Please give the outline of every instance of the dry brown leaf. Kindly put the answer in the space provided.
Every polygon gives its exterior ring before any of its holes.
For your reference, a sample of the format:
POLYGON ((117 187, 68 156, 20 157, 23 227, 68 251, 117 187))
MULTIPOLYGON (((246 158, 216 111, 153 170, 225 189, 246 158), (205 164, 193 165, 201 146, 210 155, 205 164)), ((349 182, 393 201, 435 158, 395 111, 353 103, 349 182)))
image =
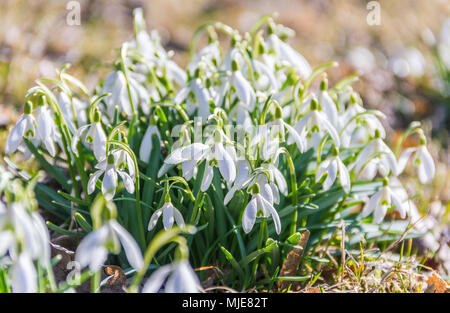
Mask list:
POLYGON ((127 285, 127 280, 126 276, 121 267, 113 265, 107 265, 109 266, 104 266, 104 272, 107 276, 111 276, 106 282, 105 286, 100 290, 104 293, 124 293, 126 289, 127 285))
MULTIPOLYGON (((282 267, 280 271, 279 276, 283 277, 284 276, 295 276, 299 268, 300 263, 303 255, 303 252, 309 239, 310 231, 306 230, 301 236, 301 240, 296 245, 302 247, 302 249, 297 248, 293 248, 287 255, 286 259, 283 263, 282 267)), ((292 290, 296 290, 299 286, 298 282, 295 282, 283 280, 284 281, 278 280, 278 287, 281 291, 287 288, 292 284, 292 290)))
POLYGON ((306 289, 303 291, 306 293, 322 293, 321 289, 318 287, 311 287, 306 289))
POLYGON ((427 280, 428 287, 425 289, 424 293, 445 293, 447 290, 448 286, 446 282, 442 279, 436 273, 432 273, 432 274, 427 280))

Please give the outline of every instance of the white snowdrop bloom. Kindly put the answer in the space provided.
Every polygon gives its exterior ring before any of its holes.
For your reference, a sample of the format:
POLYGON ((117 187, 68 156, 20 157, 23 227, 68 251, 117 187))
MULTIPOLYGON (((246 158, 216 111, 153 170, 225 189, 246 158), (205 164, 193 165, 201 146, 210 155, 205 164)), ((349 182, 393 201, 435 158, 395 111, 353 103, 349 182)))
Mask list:
POLYGON ((208 65, 208 66, 215 66, 220 64, 221 58, 220 46, 218 41, 213 41, 213 42, 204 47, 199 51, 195 55, 192 60, 187 67, 188 72, 192 75, 194 75, 195 71, 199 66, 200 62, 208 65))
MULTIPOLYGON (((350 95, 349 103, 345 111, 340 116, 338 123, 338 130, 341 131, 341 143, 343 147, 349 147, 353 143, 364 143, 370 136, 374 137, 377 130, 380 136, 383 140, 387 136, 384 128, 378 117, 372 114, 365 114, 359 118, 355 117, 359 114, 366 112, 367 110, 363 108, 357 100, 355 94, 350 95)), ((385 115, 378 111, 375 113, 383 118, 385 115)))
POLYGON ((61 92, 57 94, 57 101, 62 114, 69 128, 72 133, 76 133, 77 129, 75 125, 77 125, 80 127, 87 124, 88 120, 86 110, 89 106, 88 102, 82 101, 75 97, 70 98, 65 92, 61 92), (74 114, 76 115, 76 120, 74 115, 74 114))
POLYGON ((175 207, 173 205, 170 201, 164 203, 162 207, 154 212, 150 219, 148 226, 149 231, 155 227, 158 220, 161 215, 163 216, 163 225, 165 230, 170 230, 172 227, 175 220, 180 228, 184 228, 185 224, 183 217, 179 210, 175 207))
POLYGON ((238 61, 234 60, 232 62, 232 70, 230 78, 230 85, 234 87, 237 96, 247 110, 251 112, 253 111, 256 104, 256 95, 254 90, 250 83, 244 77, 242 73, 239 69, 238 61))
POLYGON ((348 193, 350 192, 351 184, 350 178, 348 170, 344 164, 339 157, 337 148, 335 148, 332 156, 320 163, 318 168, 316 172, 315 178, 316 184, 325 173, 328 174, 323 184, 324 190, 328 190, 333 184, 336 178, 339 173, 339 181, 345 192, 348 193))
POLYGON ((17 255, 21 253, 26 252, 29 257, 33 259, 38 259, 44 266, 50 263, 50 249, 49 244, 50 240, 47 228, 43 219, 37 212, 28 213, 21 203, 15 202, 8 207, 0 208, 0 257, 8 253, 15 262, 17 255))
POLYGON ((26 253, 21 253, 18 258, 16 262, 12 265, 11 284, 13 294, 14 293, 35 293, 37 290, 37 284, 38 282, 37 273, 31 257, 26 253))
POLYGON ((435 165, 433 159, 428 151, 424 141, 418 147, 414 147, 408 148, 400 155, 398 162, 398 170, 396 174, 399 175, 402 173, 411 155, 413 155, 413 164, 418 167, 418 171, 419 179, 422 184, 426 184, 432 180, 435 174, 435 165))
POLYGON ((148 162, 150 157, 151 152, 153 148, 153 144, 152 137, 153 134, 156 134, 159 140, 161 141, 161 136, 157 127, 157 126, 153 125, 149 125, 145 133, 140 146, 139 155, 140 159, 146 162, 148 162))
POLYGON ((185 86, 178 91, 174 98, 174 103, 179 104, 185 101, 186 105, 186 110, 189 115, 193 115, 197 109, 197 116, 201 117, 203 121, 206 121, 210 114, 210 102, 213 100, 207 88, 203 84, 200 78, 194 78, 185 85, 185 86))
POLYGON ((385 178, 383 186, 380 190, 370 197, 369 201, 365 205, 363 208, 362 215, 360 215, 364 218, 371 214, 373 211, 374 215, 373 219, 374 223, 381 223, 386 215, 388 208, 394 205, 396 210, 400 213, 401 218, 405 218, 406 214, 406 211, 402 204, 402 202, 398 196, 388 185, 388 180, 385 178))
POLYGON ((328 81, 325 77, 325 79, 323 79, 320 85, 320 89, 318 97, 318 102, 323 109, 331 124, 336 126, 335 127, 337 128, 338 122, 338 111, 335 103, 331 98, 328 92, 328 81))
POLYGON ((120 112, 124 112, 128 116, 132 116, 132 109, 128 92, 127 84, 125 76, 122 71, 114 71, 109 74, 106 78, 105 82, 102 89, 102 93, 110 93, 110 95, 104 98, 106 105, 106 110, 108 115, 110 119, 114 119, 114 113, 116 105, 120 112))
POLYGON ((37 126, 36 121, 32 114, 32 104, 28 101, 25 107, 25 111, 19 118, 15 126, 13 127, 8 136, 5 147, 5 154, 10 154, 16 151, 19 146, 24 144, 23 138, 26 138, 31 140, 37 137, 37 126))
POLYGON ((328 120, 327 116, 323 112, 318 110, 319 109, 317 101, 314 97, 311 101, 310 112, 303 117, 294 125, 294 129, 296 130, 298 134, 305 134, 306 138, 311 138, 311 140, 308 144, 316 149, 325 134, 328 133, 331 137, 337 147, 341 146, 339 136, 335 128, 328 120))
POLYGON ((207 140, 207 144, 198 143, 194 143, 184 147, 176 149, 168 156, 164 162, 168 164, 177 164, 182 163, 183 175, 187 180, 186 175, 191 178, 195 167, 200 164, 202 160, 206 161, 204 174, 201 185, 201 189, 203 192, 207 190, 211 184, 214 173, 214 167, 218 167, 222 176, 229 185, 236 179, 236 167, 235 165, 236 153, 234 149, 231 145, 227 144, 224 147, 224 143, 220 140, 216 141, 216 134, 218 134, 222 137, 221 140, 226 137, 221 131, 217 131, 207 140))
POLYGON ((24 113, 19 118, 16 124, 12 129, 8 136, 5 147, 5 153, 10 154, 14 152, 19 148, 25 152, 24 157, 27 161, 31 155, 31 153, 28 149, 23 139, 26 138, 30 140, 35 147, 42 143, 51 156, 55 156, 56 150, 54 142, 57 141, 56 126, 51 115, 50 110, 47 105, 38 105, 35 111, 36 117, 32 113, 32 102, 27 102, 24 113))
POLYGON ((291 144, 295 142, 300 152, 301 153, 305 152, 306 148, 306 140, 303 132, 297 132, 299 131, 287 123, 282 119, 282 113, 279 107, 277 107, 276 112, 276 120, 272 123, 272 127, 276 133, 280 134, 284 141, 285 135, 285 128, 289 134, 288 139, 286 143, 291 144))
MULTIPOLYGON (((124 112, 126 116, 131 117, 133 113, 133 107, 136 111, 139 105, 145 114, 149 114, 150 95, 146 88, 142 85, 145 80, 145 76, 139 73, 130 71, 126 79, 126 77, 122 71, 114 71, 108 75, 102 89, 102 93, 111 93, 104 98, 107 114, 111 120, 113 119, 116 106, 119 108, 119 112, 124 112), (127 78, 128 78, 129 91, 127 84, 127 78)), ((158 102, 160 99, 158 93, 153 90, 151 94, 158 102)))
POLYGON ((383 174, 387 175, 391 171, 396 176, 398 172, 397 167, 397 162, 396 158, 394 154, 391 150, 383 141, 380 137, 379 133, 377 130, 376 133, 375 138, 365 146, 359 154, 355 161, 351 166, 356 173, 361 173, 360 172, 368 163, 374 159, 376 159, 372 166, 376 165, 379 171, 383 174))
POLYGON ((201 286, 199 279, 190 265, 188 260, 183 259, 167 265, 162 266, 153 272, 146 282, 142 290, 142 293, 155 293, 161 290, 164 284, 164 293, 198 293, 201 286))
POLYGON ((253 227, 257 217, 260 216, 264 218, 271 216, 274 222, 277 234, 281 233, 281 224, 278 213, 271 203, 262 196, 259 192, 259 187, 256 183, 252 188, 255 189, 252 198, 246 207, 243 213, 242 220, 242 225, 244 232, 249 233, 253 227))
POLYGON ((124 185, 126 189, 129 193, 134 193, 135 188, 134 185, 134 179, 130 175, 134 174, 134 165, 131 170, 129 167, 130 174, 129 174, 122 170, 117 166, 115 162, 116 157, 112 152, 105 161, 103 160, 96 165, 97 170, 90 178, 88 182, 88 194, 92 194, 95 190, 96 182, 100 177, 100 176, 104 174, 102 182, 102 192, 106 200, 112 200, 115 194, 118 181, 118 175, 122 178, 124 185))
POLYGON ((306 79, 311 75, 312 71, 310 66, 306 59, 302 55, 296 51, 289 45, 281 40, 276 34, 270 34, 268 40, 270 46, 275 52, 279 59, 283 62, 293 67, 302 77, 302 79, 306 79))
POLYGON ((71 147, 73 152, 78 155, 78 150, 77 145, 80 140, 85 145, 89 147, 93 150, 95 158, 98 160, 105 158, 106 150, 106 144, 107 138, 101 124, 101 114, 98 109, 94 111, 94 119, 93 123, 86 125, 80 127, 77 131, 72 139, 71 147))
POLYGON ((256 87, 260 90, 267 90, 267 92, 277 92, 280 88, 280 86, 278 82, 272 69, 267 65, 257 60, 253 60, 253 64, 255 68, 255 72, 258 76, 255 82, 256 87))
POLYGON ((231 200, 236 192, 237 191, 244 188, 249 182, 250 176, 251 167, 248 161, 246 160, 238 160, 237 165, 237 173, 236 178, 232 186, 227 193, 224 199, 224 204, 227 205, 231 200))
POLYGON ((128 261, 133 268, 140 271, 144 265, 143 256, 136 242, 130 234, 116 220, 112 219, 97 229, 91 232, 82 240, 77 248, 75 255, 75 261, 79 263, 82 267, 89 266, 89 269, 93 272, 99 271, 106 260, 108 253, 112 252, 116 254, 120 252, 120 243, 122 244, 128 261))
POLYGON ((144 85, 146 78, 143 74, 130 71, 128 74, 128 81, 130 86, 131 98, 136 111, 138 106, 140 106, 144 114, 148 115, 150 112, 150 98, 157 102, 161 100, 161 98, 157 90, 153 86, 147 89, 144 85))

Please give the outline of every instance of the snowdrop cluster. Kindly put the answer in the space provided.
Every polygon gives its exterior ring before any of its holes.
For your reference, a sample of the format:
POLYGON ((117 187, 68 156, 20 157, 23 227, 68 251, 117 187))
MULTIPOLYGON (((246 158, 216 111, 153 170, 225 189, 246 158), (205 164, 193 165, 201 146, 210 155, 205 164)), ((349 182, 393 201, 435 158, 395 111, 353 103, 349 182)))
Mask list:
MULTIPOLYGON (((391 184, 402 172, 411 156, 418 169, 421 183, 429 182, 434 177, 434 162, 427 149, 425 137, 417 126, 411 133, 420 134, 420 145, 396 155, 385 142, 386 132, 381 121, 383 112, 365 109, 362 100, 350 84, 352 79, 344 79, 330 88, 325 70, 338 64, 328 63, 315 69, 286 41, 293 31, 267 18, 249 33, 241 33, 221 23, 212 24, 204 29, 208 34, 208 44, 194 53, 185 70, 171 60, 173 52, 165 50, 156 31, 147 34, 141 10, 135 10, 135 37, 120 48, 120 55, 111 72, 92 93, 63 69, 59 73, 60 81, 49 89, 41 80, 28 94, 24 113, 10 132, 6 145, 7 155, 21 149, 27 160, 35 152, 50 158, 58 156, 68 164, 73 195, 84 203, 100 192, 107 201, 128 201, 129 205, 120 210, 122 223, 127 223, 134 209, 137 217, 136 230, 132 236, 116 217, 104 220, 83 239, 76 253, 76 260, 96 273, 104 263, 109 252, 117 253, 122 245, 130 265, 139 271, 145 267, 141 250, 135 240, 139 237, 141 248, 145 249, 149 234, 157 228, 159 216, 165 231, 171 231, 175 222, 182 229, 187 223, 196 224, 203 214, 205 203, 220 201, 231 210, 240 210, 238 223, 249 236, 258 220, 272 222, 277 236, 296 229, 300 186, 326 191, 340 188, 350 198, 354 182, 381 178, 382 186, 372 192, 362 212, 362 218, 373 213, 373 222, 381 223, 389 209, 394 208, 405 218, 407 209, 391 184), (294 207, 290 226, 280 218, 280 211, 287 205, 294 207), (217 33, 223 33, 229 45, 218 40, 217 33), (166 187, 171 179, 183 187, 166 187), (312 158, 303 159, 310 151, 312 158)), ((144 292, 160 290, 167 276, 172 273, 165 285, 164 291, 197 291, 198 279, 184 258, 159 268, 144 286, 144 292)), ((30 250, 25 260, 12 248, 1 246, 0 252, 12 249, 18 263, 25 267, 40 255, 30 250)), ((34 215, 18 209, 29 221, 40 235, 31 239, 43 238, 42 223, 34 215)), ((15 217, 2 207, 2 220, 10 220, 14 226, 15 217)), ((15 238, 12 233, 0 233, 6 238, 15 238)))
POLYGON ((37 211, 36 203, 32 199, 31 191, 23 187, 21 181, 17 179, 13 179, 13 176, 2 167, 0 168, 0 268, 3 267, 9 268, 10 282, 12 292, 21 293, 29 293, 38 291, 38 280, 37 267, 47 268, 50 264, 50 256, 49 233, 43 219, 37 211))

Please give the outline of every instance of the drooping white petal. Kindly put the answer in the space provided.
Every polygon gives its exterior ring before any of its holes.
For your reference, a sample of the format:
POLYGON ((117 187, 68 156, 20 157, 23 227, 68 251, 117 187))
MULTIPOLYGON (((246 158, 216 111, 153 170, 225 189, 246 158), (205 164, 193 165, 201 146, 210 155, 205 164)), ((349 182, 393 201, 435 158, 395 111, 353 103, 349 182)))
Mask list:
POLYGON ((119 170, 117 170, 117 172, 121 177, 123 181, 124 185, 126 189, 129 193, 134 193, 135 190, 134 181, 126 172, 119 170))
POLYGON ((32 261, 30 257, 26 253, 22 253, 19 257, 16 263, 13 265, 11 278, 12 291, 15 293, 32 293, 36 292, 37 288, 37 275, 36 270, 32 261))
POLYGON ((428 151, 424 145, 419 148, 420 152, 419 177, 420 180, 423 184, 427 183, 431 181, 435 175, 435 165, 433 159, 428 151))
POLYGON ((324 190, 328 190, 333 184, 336 179, 337 175, 338 166, 336 160, 332 160, 329 165, 328 170, 327 168, 328 174, 323 184, 323 186, 324 190))
POLYGON ((97 160, 99 160, 105 156, 106 152, 106 141, 107 139, 102 127, 101 126, 100 122, 97 122, 90 126, 94 128, 93 133, 93 146, 94 154, 97 160))
POLYGON ((349 193, 351 188, 351 183, 349 173, 347 168, 344 164, 340 159, 337 159, 338 166, 339 170, 339 181, 343 188, 346 193, 349 193))
POLYGON ((172 164, 176 164, 189 160, 199 160, 203 154, 203 153, 210 147, 206 145, 201 143, 194 143, 185 147, 179 148, 175 150, 166 158, 165 163, 172 164))
POLYGON ((102 192, 106 200, 112 200, 115 194, 116 189, 117 185, 117 174, 115 169, 113 165, 109 165, 105 172, 102 183, 102 192))
POLYGON ((185 226, 184 218, 183 217, 179 210, 175 208, 173 208, 173 210, 175 221, 180 228, 184 228, 185 226))
POLYGON ((156 210, 152 215, 149 222, 148 227, 148 231, 152 230, 156 225, 157 222, 159 218, 163 212, 162 208, 156 210))
POLYGON ((396 175, 400 175, 403 171, 412 153, 416 151, 418 149, 415 147, 411 147, 413 148, 406 148, 400 156, 398 160, 397 167, 397 171, 396 175))
POLYGON ((406 210, 397 194, 391 189, 390 190, 390 194, 392 201, 392 202, 395 206, 395 208, 400 214, 401 218, 405 218, 406 216, 406 210))
POLYGON ((206 164, 205 165, 205 169, 204 174, 201 185, 201 191, 204 192, 208 189, 212 181, 214 173, 213 169, 212 165, 211 167, 208 163, 206 164))
POLYGON ((200 282, 198 278, 190 265, 187 260, 181 260, 174 264, 173 265, 174 269, 172 274, 167 281, 165 287, 165 293, 198 293, 198 286, 200 286, 200 282))
POLYGON ((175 209, 173 205, 169 202, 168 202, 166 203, 165 203, 162 209, 163 213, 163 225, 165 230, 168 230, 172 228, 174 221, 174 211, 175 209))
POLYGON ((296 144, 298 148, 301 153, 305 152, 306 148, 305 138, 298 133, 296 129, 293 128, 293 127, 286 123, 284 123, 284 125, 287 129, 289 133, 290 138, 292 138, 296 144))
POLYGON ((381 194, 381 195, 377 205, 376 205, 374 209, 373 222, 376 223, 381 223, 383 220, 387 212, 387 210, 391 205, 391 196, 388 187, 384 187, 380 190, 381 194))
POLYGON ((98 271, 103 263, 106 261, 107 251, 104 244, 108 236, 109 232, 107 225, 104 225, 99 228, 95 230, 90 233, 85 237, 83 239, 78 246, 75 255, 75 261, 79 263, 82 267, 89 266, 92 271, 98 271))
POLYGON ((228 182, 226 183, 231 183, 235 180, 236 176, 236 168, 233 160, 229 154, 224 148, 222 143, 217 143, 215 146, 217 150, 217 155, 219 167, 219 170, 222 176, 228 182))
POLYGON ((337 128, 338 120, 338 114, 336 106, 334 102, 329 95, 327 91, 321 91, 319 94, 319 103, 322 107, 331 124, 336 126, 337 128))
POLYGON ((382 191, 380 190, 372 196, 363 208, 362 212, 361 217, 365 218, 366 217, 373 212, 379 201, 382 194, 382 191))
POLYGON ((256 220, 257 209, 257 205, 256 198, 253 197, 252 199, 247 205, 244 211, 242 218, 242 226, 245 233, 249 233, 253 227, 254 224, 256 220))
POLYGON ((236 93, 240 101, 244 104, 248 111, 252 111, 254 106, 255 98, 255 94, 253 89, 249 82, 245 79, 240 71, 236 71, 232 73, 232 83, 236 90, 236 93))
POLYGON ((136 242, 132 236, 115 220, 111 220, 108 222, 117 235, 123 247, 128 260, 130 264, 133 268, 137 270, 141 270, 144 266, 144 262, 142 254, 136 242))
POLYGON ((165 265, 159 268, 153 272, 146 282, 142 290, 142 293, 155 293, 159 291, 167 277, 172 270, 172 266, 170 263, 169 265, 165 265))
POLYGON ((330 160, 328 158, 320 163, 316 172, 315 179, 316 184, 320 179, 327 171, 330 164, 330 160))
POLYGON ((161 137, 157 127, 153 125, 150 125, 147 129, 141 143, 140 147, 139 156, 142 161, 147 162, 149 161, 151 151, 153 147, 152 146, 152 134, 156 134, 159 140, 161 140, 161 137))
POLYGON ((24 114, 22 114, 19 118, 16 124, 12 129, 7 138, 6 144, 5 147, 5 154, 10 154, 14 152, 18 147, 22 141, 24 136, 26 120, 25 122, 24 118, 24 114))
POLYGON ((71 147, 73 152, 78 155, 78 151, 77 147, 78 143, 83 136, 84 132, 86 132, 91 125, 84 125, 78 129, 72 139, 71 147))
POLYGON ((96 183, 99 178, 104 172, 104 170, 97 170, 90 178, 88 182, 88 194, 92 194, 94 192, 96 185, 96 183))

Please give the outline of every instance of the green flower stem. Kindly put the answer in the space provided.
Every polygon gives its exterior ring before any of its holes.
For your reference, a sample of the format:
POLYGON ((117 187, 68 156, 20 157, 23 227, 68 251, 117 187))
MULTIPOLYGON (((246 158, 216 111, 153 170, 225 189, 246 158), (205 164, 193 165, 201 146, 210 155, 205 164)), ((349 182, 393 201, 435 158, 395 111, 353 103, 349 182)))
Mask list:
MULTIPOLYGON (((262 247, 263 241, 264 243, 267 239, 267 223, 265 218, 262 218, 260 225, 260 229, 259 233, 257 249, 256 251, 259 251, 262 247)), ((253 281, 256 281, 256 275, 259 263, 260 257, 261 256, 258 256, 253 263, 252 272, 253 281)))
POLYGON ((298 195, 297 184, 295 168, 293 161, 288 151, 287 150, 283 148, 282 152, 285 154, 286 158, 289 168, 291 180, 292 198, 292 204, 295 209, 292 213, 290 227, 290 235, 294 234, 295 233, 297 228, 298 210, 297 206, 298 202, 298 195))
POLYGON ((100 291, 100 287, 101 273, 100 271, 96 271, 91 278, 91 293, 99 293, 100 291))

